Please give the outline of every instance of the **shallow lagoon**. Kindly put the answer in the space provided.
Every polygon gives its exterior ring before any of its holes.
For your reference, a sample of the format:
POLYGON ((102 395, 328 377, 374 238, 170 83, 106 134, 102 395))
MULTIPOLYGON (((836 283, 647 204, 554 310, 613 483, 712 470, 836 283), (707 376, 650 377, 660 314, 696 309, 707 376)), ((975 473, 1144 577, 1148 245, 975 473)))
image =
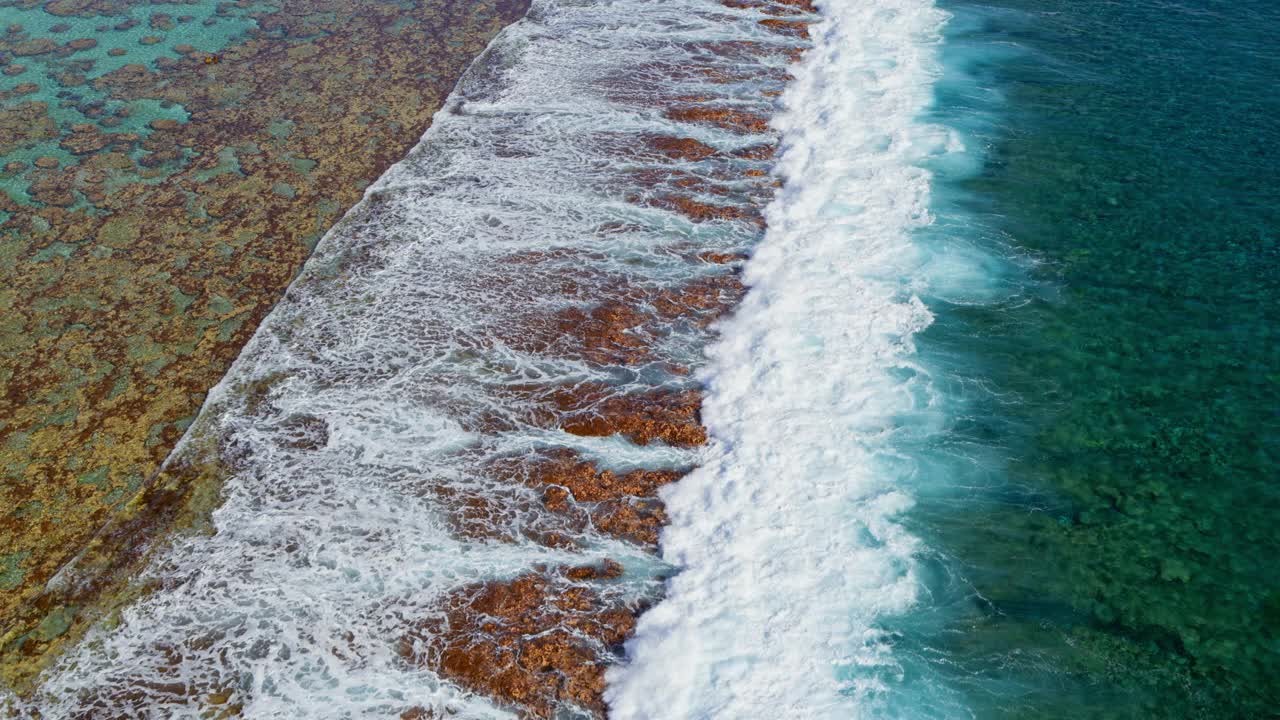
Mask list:
MULTIPOLYGON (((78 628, 104 585, 76 589, 71 598, 44 584, 142 487, 158 483, 156 469, 192 421, 204 399, 327 228, 362 195, 363 188, 415 144, 463 69, 501 27, 524 14, 525 3, 357 3, 346 0, 310 0, 304 3, 214 2, 152 3, 117 0, 0 1, 0 424, 0 628, 0 678, 21 681, 78 628)), ((142 514, 129 520, 141 539, 164 531, 166 520, 142 514)), ((132 561, 103 545, 85 571, 132 561)), ((198 503, 204 510, 216 501, 217 472, 212 471, 198 503)))

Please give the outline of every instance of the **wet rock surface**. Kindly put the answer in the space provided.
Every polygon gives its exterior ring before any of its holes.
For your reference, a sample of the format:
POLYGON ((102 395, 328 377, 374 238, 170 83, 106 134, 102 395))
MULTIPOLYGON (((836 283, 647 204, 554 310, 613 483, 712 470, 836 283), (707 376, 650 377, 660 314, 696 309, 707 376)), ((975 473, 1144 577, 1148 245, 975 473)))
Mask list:
MULTIPOLYGON (((607 651, 630 634, 640 608, 607 601, 607 579, 622 568, 603 574, 589 567, 540 571, 510 581, 481 583, 462 589, 448 599, 445 617, 402 640, 398 651, 462 685, 506 703, 526 717, 550 717, 568 704, 597 717, 605 717, 603 670, 615 659, 607 651), (568 580, 586 581, 586 587, 565 586, 568 580)), ((578 548, 587 528, 655 550, 667 515, 658 491, 681 478, 686 470, 605 470, 574 450, 557 448, 492 464, 487 473, 499 488, 522 486, 535 494, 489 490, 452 495, 455 527, 466 536, 504 542, 529 539, 552 548, 578 548)), ((655 360, 652 349, 674 322, 707 327, 734 305, 745 290, 735 273, 722 271, 684 285, 662 288, 635 287, 620 280, 569 274, 559 280, 561 291, 594 300, 584 307, 563 309, 511 341, 521 347, 602 365, 638 366, 655 360)), ((581 383, 570 386, 512 388, 534 407, 529 422, 585 437, 624 437, 641 447, 654 443, 693 449, 708 440, 699 418, 701 394, 698 390, 622 391, 606 384, 581 383)), ((735 165, 730 169, 632 171, 627 184, 648 189, 626 197, 632 203, 677 213, 696 223, 746 221, 763 226, 760 211, 777 188, 764 167, 735 165)), ((619 143, 624 157, 659 158, 674 163, 771 160, 778 149, 771 141, 722 150, 690 137, 645 135, 619 143)), ((737 133, 760 134, 768 131, 767 117, 723 106, 721 98, 678 98, 663 111, 667 118, 693 125, 708 124, 737 133)), ((753 9, 786 15, 813 10, 807 2, 752 4, 753 9)), ((702 252, 693 256, 704 263, 736 267, 745 257, 737 253, 702 252)), ((788 37, 803 37, 804 21, 779 26, 788 37)), ((547 259, 526 257, 516 262, 534 264, 547 259)), ((677 374, 688 370, 669 366, 665 370, 677 374)), ((799 55, 783 49, 789 60, 799 55)))
POLYGON ((431 668, 456 681, 520 709, 524 717, 551 718, 565 705, 576 706, 596 716, 604 716, 604 671, 613 660, 620 644, 633 630, 638 609, 610 599, 607 592, 583 581, 609 579, 622 573, 621 567, 607 562, 603 566, 564 567, 523 576, 511 581, 483 583, 462 588, 444 601, 444 616, 403 637, 397 650, 405 658, 431 668))

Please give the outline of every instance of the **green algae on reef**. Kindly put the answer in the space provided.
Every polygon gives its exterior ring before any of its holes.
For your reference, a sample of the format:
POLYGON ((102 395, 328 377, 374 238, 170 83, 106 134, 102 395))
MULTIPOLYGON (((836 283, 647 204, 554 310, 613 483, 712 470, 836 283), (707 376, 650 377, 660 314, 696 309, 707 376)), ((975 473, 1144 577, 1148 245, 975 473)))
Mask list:
POLYGON ((60 646, 78 636, 86 621, 142 590, 127 583, 154 537, 168 527, 190 525, 215 504, 223 467, 217 440, 201 440, 159 473, 160 464, 190 425, 206 396, 299 268, 321 234, 360 198, 363 188, 416 143, 459 74, 500 28, 524 14, 523 1, 369 3, 350 0, 302 0, 291 3, 110 0, 0 0, 0 428, 0 588, 0 674, 10 685, 24 686, 60 646))

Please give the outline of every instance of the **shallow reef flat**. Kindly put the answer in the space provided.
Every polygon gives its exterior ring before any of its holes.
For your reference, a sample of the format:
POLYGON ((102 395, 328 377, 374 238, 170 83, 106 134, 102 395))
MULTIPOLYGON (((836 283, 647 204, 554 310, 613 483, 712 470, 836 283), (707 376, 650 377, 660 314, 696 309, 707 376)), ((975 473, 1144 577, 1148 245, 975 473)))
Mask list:
POLYGON ((84 608, 111 585, 111 574, 137 561, 157 525, 198 517, 202 492, 211 506, 216 497, 218 467, 187 468, 159 477, 157 469, 195 417, 205 397, 288 285, 323 232, 360 198, 364 188, 416 143, 463 70, 500 29, 528 9, 522 0, 355 2, 348 0, 292 0, 287 3, 130 0, 0 1, 0 364, 0 629, 0 668, 7 683, 21 685, 85 618, 84 608), (80 565, 104 571, 88 584, 49 583, 79 553, 80 565))
POLYGON ((601 718, 609 714, 606 673, 620 661, 639 614, 659 598, 673 567, 657 556, 659 531, 669 520, 663 495, 711 448, 700 414, 702 358, 721 318, 743 297, 742 263, 765 232, 765 210, 780 185, 773 171, 779 136, 769 124, 817 14, 807 0, 561 2, 542 2, 499 34, 461 79, 419 144, 365 191, 363 200, 325 234, 280 302, 276 303, 184 433, 180 445, 21 613, 27 630, 8 644, 9 675, 19 691, 0 698, 18 717, 298 716, 601 718))

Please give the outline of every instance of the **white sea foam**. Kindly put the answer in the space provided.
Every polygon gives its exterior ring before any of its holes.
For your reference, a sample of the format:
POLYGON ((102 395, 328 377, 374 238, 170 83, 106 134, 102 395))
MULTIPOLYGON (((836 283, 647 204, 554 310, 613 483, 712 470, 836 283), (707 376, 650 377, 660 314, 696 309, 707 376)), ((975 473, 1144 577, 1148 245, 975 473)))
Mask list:
POLYGON ((706 464, 663 493, 673 520, 662 536, 663 557, 682 569, 669 583, 666 598, 641 618, 626 664, 611 671, 607 697, 617 720, 877 717, 902 674, 879 622, 917 603, 916 540, 894 520, 908 506, 911 463, 893 448, 905 415, 918 427, 932 415, 928 373, 914 359, 913 336, 932 321, 919 295, 951 282, 967 285, 974 263, 962 257, 929 258, 912 234, 929 223, 930 176, 921 161, 960 149, 954 134, 918 120, 931 101, 943 15, 929 0, 818 0, 824 20, 812 30, 815 41, 784 97, 785 111, 775 122, 785 140, 780 172, 786 186, 767 212, 769 230, 745 269, 750 293, 722 330, 703 375, 709 387, 703 417, 714 441, 706 464))

